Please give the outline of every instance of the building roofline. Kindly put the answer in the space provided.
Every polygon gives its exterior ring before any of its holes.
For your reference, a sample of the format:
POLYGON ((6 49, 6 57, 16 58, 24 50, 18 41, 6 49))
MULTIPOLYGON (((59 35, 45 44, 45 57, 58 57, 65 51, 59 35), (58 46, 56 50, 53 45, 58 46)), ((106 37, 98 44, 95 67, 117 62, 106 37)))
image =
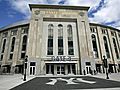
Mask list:
POLYGON ((120 30, 114 27, 101 24, 95 23, 88 23, 91 25, 101 26, 101 27, 113 29, 119 31, 120 31, 120 30))
POLYGON ((67 9, 80 10, 87 10, 91 7, 83 6, 77 6, 63 5, 53 5, 39 4, 29 4, 30 10, 32 10, 32 8, 45 8, 49 9, 47 8, 54 9, 67 9))
POLYGON ((29 24, 30 20, 23 20, 16 22, 12 24, 5 26, 1 28, 0 27, 0 32, 8 29, 20 26, 24 25, 29 24))
MULTIPOLYGON (((0 27, 0 32, 8 29, 17 27, 29 24, 30 22, 30 20, 21 20, 23 21, 19 21, 14 23, 1 28, 0 27)), ((108 28, 119 31, 120 33, 120 30, 111 26, 108 26, 96 23, 88 23, 91 25, 100 26, 106 28, 108 28)))

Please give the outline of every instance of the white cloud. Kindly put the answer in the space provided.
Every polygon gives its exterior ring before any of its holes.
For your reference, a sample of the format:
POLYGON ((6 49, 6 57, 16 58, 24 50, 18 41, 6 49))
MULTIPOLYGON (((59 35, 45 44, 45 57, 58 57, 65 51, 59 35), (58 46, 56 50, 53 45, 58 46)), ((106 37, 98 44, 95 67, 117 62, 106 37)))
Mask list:
MULTIPOLYGON (((29 4, 57 4, 61 1, 64 1, 62 0, 8 0, 13 9, 24 14, 26 17, 31 14, 28 13, 30 13, 29 6, 29 4)), ((82 6, 80 5, 84 6, 82 5, 87 6, 91 6, 96 5, 96 2, 98 4, 100 0, 65 0, 65 4, 70 5, 78 5, 82 6)))
POLYGON ((29 4, 36 4, 40 3, 45 4, 47 2, 44 0, 8 0, 13 9, 24 14, 26 19, 27 18, 30 16, 29 4))
POLYGON ((90 6, 91 7, 96 5, 101 1, 99 0, 66 0, 66 4, 73 5, 77 5, 86 6, 90 6))
POLYGON ((109 23, 114 21, 117 22, 111 25, 114 25, 116 27, 120 25, 119 21, 120 23, 120 9, 119 11, 120 0, 106 0, 106 2, 105 6, 101 8, 98 12, 94 13, 95 18, 94 16, 94 18, 90 18, 91 21, 101 23, 109 23))
MULTIPOLYGON (((93 14, 94 16, 93 18, 89 18, 91 22, 104 23, 112 22, 114 21, 118 21, 115 23, 111 25, 113 25, 117 27, 120 27, 119 24, 120 26, 120 18, 119 20, 120 16, 120 9, 119 11, 120 0, 104 0, 106 4, 105 3, 104 7, 100 7, 102 8, 93 14)), ((30 15, 29 4, 57 4, 61 1, 64 1, 62 0, 8 0, 13 9, 14 9, 19 12, 23 13, 25 16, 25 18, 28 18, 30 15)), ((63 0, 66 2, 63 4, 70 5, 74 5, 85 6, 89 6, 93 9, 94 9, 99 6, 99 4, 101 0, 63 0)))

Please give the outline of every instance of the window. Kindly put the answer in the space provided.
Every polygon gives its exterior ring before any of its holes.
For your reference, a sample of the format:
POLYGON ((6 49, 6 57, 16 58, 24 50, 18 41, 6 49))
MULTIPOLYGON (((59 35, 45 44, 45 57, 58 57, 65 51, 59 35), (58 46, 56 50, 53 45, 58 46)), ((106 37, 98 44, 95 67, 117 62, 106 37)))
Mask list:
POLYGON ((109 52, 107 40, 106 36, 103 36, 104 44, 105 49, 107 58, 110 58, 110 53, 109 52))
POLYGON ((1 56, 0 60, 2 61, 3 57, 3 54, 1 54, 1 56))
POLYGON ((12 37, 14 35, 17 35, 17 30, 12 30, 11 33, 12 37))
POLYGON ((36 66, 36 62, 30 62, 30 66, 36 66))
POLYGON ((25 35, 23 36, 22 47, 21 54, 21 58, 25 58, 26 49, 27 43, 27 35, 25 35))
POLYGON ((3 42, 2 49, 2 53, 4 53, 6 43, 6 39, 4 39, 3 42))
POLYGON ((1 52, 0 60, 2 61, 5 49, 6 43, 6 39, 3 39, 2 45, 1 52))
POLYGON ((115 36, 115 32, 113 31, 111 31, 111 35, 114 36, 115 36))
POLYGON ((9 32, 4 32, 2 36, 3 38, 6 37, 7 37, 8 33, 9 32))
POLYGON ((27 36, 25 35, 23 38, 22 47, 22 51, 26 51, 27 40, 27 36))
POLYGON ((119 56, 117 47, 115 38, 113 38, 113 42, 114 48, 116 55, 117 59, 119 59, 119 56))
POLYGON ((13 52, 14 50, 15 38, 14 36, 12 39, 11 48, 10 52, 13 52))
POLYGON ((72 26, 70 25, 67 26, 68 39, 68 55, 74 55, 73 40, 73 39, 72 26))
POLYGON ((24 59, 25 57, 25 52, 22 52, 21 55, 21 59, 24 59))
POLYGON ((96 27, 90 27, 90 31, 93 33, 97 32, 96 31, 96 27))
POLYGON ((63 25, 59 24, 58 27, 58 55, 63 55, 64 54, 63 51, 63 25))
POLYGON ((10 54, 9 59, 12 59, 13 58, 13 54, 10 54))
POLYGON ((48 46, 47 55, 53 55, 53 28, 54 28, 53 24, 49 24, 48 27, 48 46))
POLYGON ((102 32, 102 34, 107 34, 107 29, 105 28, 101 28, 102 32))
POLYGON ((13 57, 14 48, 15 42, 15 37, 12 38, 11 48, 9 58, 10 59, 14 58, 13 57))
POLYGON ((97 44, 96 39, 96 37, 93 33, 91 36, 92 40, 93 50, 94 58, 98 58, 99 57, 98 54, 97 44))
POLYGON ((120 33, 118 33, 119 39, 120 37, 120 33))
POLYGON ((22 27, 22 34, 28 34, 28 27, 22 27))
POLYGON ((85 62, 87 66, 90 66, 92 64, 89 62, 85 62))

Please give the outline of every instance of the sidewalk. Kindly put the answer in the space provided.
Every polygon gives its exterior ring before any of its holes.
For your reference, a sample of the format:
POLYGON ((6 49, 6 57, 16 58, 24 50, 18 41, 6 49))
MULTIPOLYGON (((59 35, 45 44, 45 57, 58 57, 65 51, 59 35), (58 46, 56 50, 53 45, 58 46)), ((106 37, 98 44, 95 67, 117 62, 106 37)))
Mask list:
MULTIPOLYGON (((108 80, 119 81, 120 83, 120 73, 110 73, 112 74, 108 74, 109 78, 109 79, 106 80, 108 80)), ((103 78, 101 79, 106 79, 106 78, 106 74, 99 74, 95 75, 92 75, 92 77, 103 78)))
POLYGON ((35 77, 31 76, 27 77, 27 80, 25 81, 23 81, 23 75, 19 74, 14 74, 16 75, 0 75, 0 90, 8 90, 23 83, 28 81, 32 79, 33 78, 35 77))

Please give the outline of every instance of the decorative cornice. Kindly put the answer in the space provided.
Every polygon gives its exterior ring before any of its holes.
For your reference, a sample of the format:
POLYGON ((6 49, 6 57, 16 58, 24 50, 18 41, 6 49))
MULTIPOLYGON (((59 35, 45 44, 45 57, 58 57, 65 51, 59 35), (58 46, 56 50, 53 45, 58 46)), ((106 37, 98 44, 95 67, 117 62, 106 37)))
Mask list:
POLYGON ((45 9, 43 8, 50 9, 65 9, 78 10, 87 10, 87 12, 90 7, 82 6, 73 6, 59 5, 51 5, 37 4, 29 4, 30 10, 32 10, 32 8, 40 8, 45 9))

